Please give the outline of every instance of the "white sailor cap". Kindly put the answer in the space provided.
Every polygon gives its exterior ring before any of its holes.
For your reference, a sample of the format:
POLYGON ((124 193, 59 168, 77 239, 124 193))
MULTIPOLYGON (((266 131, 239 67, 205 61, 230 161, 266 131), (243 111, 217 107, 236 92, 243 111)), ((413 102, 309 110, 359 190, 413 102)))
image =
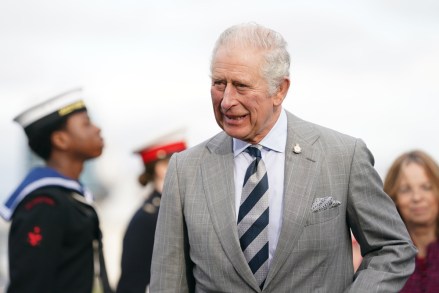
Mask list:
POLYGON ((29 138, 48 127, 57 123, 69 115, 79 111, 85 111, 86 109, 82 94, 82 89, 76 88, 57 95, 36 105, 35 105, 21 113, 14 118, 14 121, 21 125, 29 138))

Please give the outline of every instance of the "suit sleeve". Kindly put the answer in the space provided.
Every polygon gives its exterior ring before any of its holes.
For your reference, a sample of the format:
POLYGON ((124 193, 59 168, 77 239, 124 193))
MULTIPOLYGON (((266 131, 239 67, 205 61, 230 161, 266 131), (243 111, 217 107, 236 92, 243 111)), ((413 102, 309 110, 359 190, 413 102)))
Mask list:
POLYGON ((152 261, 150 290, 155 293, 174 292, 193 292, 193 282, 192 267, 189 255, 189 242, 184 217, 183 194, 181 194, 179 183, 179 175, 177 163, 178 158, 178 154, 174 154, 169 163, 165 180, 156 230, 152 261))
POLYGON ((352 292, 399 292, 414 269, 416 250, 392 200, 383 190, 382 181, 373 166, 374 162, 373 156, 361 140, 357 140, 351 164, 351 169, 349 182, 348 209, 348 222, 356 238, 360 245, 363 258, 362 262, 354 277, 354 281, 347 291, 352 292))
POLYGON ((17 292, 54 292, 54 280, 56 280, 57 267, 60 256, 62 242, 63 226, 62 206, 51 197, 46 195, 37 195, 25 200, 16 211, 11 226, 9 238, 9 247, 10 283, 8 292, 12 293, 17 292))

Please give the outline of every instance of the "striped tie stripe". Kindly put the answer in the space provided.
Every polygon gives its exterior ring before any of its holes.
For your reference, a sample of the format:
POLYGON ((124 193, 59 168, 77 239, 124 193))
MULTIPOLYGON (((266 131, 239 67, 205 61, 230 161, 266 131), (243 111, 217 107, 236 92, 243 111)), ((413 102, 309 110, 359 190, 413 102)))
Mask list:
POLYGON ((268 207, 259 218, 243 233, 240 239, 241 248, 244 252, 246 249, 251 243, 263 230, 266 226, 268 219, 269 212, 268 207))
POLYGON ((250 268, 259 284, 262 289, 268 270, 268 252, 269 254, 268 235, 269 209, 268 204, 268 178, 264 163, 261 158, 261 152, 259 148, 251 146, 244 150, 255 158, 248 168, 245 175, 241 199, 241 203, 238 215, 238 230, 240 244, 250 268))
MULTIPOLYGON (((238 218, 238 224, 248 213, 256 204, 260 199, 268 190, 268 178, 266 172, 265 174, 261 181, 251 190, 246 198, 241 198, 241 201, 245 200, 241 204, 239 211, 238 218)), ((244 196, 244 191, 243 194, 244 196)))

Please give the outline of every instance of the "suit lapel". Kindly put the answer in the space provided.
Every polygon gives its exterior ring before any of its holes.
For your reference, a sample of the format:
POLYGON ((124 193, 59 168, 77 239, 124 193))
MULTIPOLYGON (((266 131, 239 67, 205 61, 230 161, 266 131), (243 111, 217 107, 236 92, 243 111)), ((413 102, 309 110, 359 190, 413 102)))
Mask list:
POLYGON ((235 200, 234 177, 234 160, 232 143, 232 139, 224 133, 220 133, 207 144, 207 147, 211 153, 206 158, 202 164, 202 169, 203 185, 205 190, 206 198, 214 229, 228 258, 233 265, 240 276, 256 290, 260 290, 256 281, 245 259, 240 247, 236 221, 235 220, 235 200))
POLYGON ((318 176, 321 152, 313 146, 314 142, 318 139, 318 134, 310 124, 299 119, 287 112, 288 122, 288 132, 287 143, 285 153, 284 194, 282 224, 281 230, 275 254, 272 261, 266 282, 266 287, 276 275, 294 248, 303 229, 308 212, 312 202, 315 186, 314 181, 318 176), (294 147, 297 143, 300 147, 300 153, 294 153, 294 147))

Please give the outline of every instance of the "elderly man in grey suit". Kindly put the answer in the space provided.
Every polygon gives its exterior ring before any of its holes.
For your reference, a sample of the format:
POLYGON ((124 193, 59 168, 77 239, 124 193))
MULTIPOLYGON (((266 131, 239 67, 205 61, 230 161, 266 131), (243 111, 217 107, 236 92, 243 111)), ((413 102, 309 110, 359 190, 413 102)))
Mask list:
POLYGON ((289 88, 289 57, 283 37, 277 32, 256 24, 242 24, 230 28, 221 34, 214 49, 211 64, 211 95, 216 121, 223 131, 201 144, 172 157, 167 173, 156 233, 153 256, 151 292, 330 292, 398 292, 414 269, 414 259, 416 251, 392 201, 382 190, 382 183, 373 166, 374 160, 364 143, 360 140, 302 120, 281 107, 289 88), (352 261, 351 230, 362 247, 363 262, 354 274, 352 261))

